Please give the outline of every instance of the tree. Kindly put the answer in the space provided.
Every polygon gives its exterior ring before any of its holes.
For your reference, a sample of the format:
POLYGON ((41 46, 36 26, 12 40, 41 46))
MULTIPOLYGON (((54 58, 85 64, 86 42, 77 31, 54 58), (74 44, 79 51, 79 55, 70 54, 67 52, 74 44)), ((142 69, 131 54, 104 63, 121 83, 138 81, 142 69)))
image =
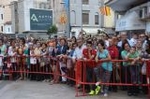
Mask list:
POLYGON ((57 25, 53 25, 48 29, 47 34, 56 34, 58 30, 59 29, 55 26, 57 25))

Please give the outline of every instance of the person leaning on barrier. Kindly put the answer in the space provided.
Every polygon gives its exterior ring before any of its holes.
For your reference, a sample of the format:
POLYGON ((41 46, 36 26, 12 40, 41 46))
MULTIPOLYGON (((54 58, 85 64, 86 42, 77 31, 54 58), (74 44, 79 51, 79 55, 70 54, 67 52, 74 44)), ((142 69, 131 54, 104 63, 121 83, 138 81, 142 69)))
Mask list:
MULTIPOLYGON (((115 38, 111 38, 107 41, 109 41, 109 47, 107 49, 109 52, 112 60, 118 59, 119 55, 119 52, 117 46, 115 44, 115 38)), ((117 83, 117 80, 121 77, 117 77, 119 76, 118 72, 118 68, 120 68, 116 66, 118 66, 118 63, 117 62, 113 62, 113 69, 110 81, 112 83, 117 83)), ((117 90, 117 86, 111 86, 110 85, 109 90, 116 92, 117 90)))
MULTIPOLYGON (((130 66, 129 69, 130 69, 131 81, 132 84, 138 84, 138 77, 139 79, 138 75, 139 77, 138 72, 139 72, 137 68, 138 68, 137 63, 139 60, 139 55, 138 50, 137 52, 135 47, 131 47, 130 52, 128 52, 127 56, 126 56, 129 61, 130 59, 129 66, 130 66)), ((137 86, 135 85, 132 86, 128 88, 130 89, 127 91, 129 91, 128 95, 131 96, 132 95, 137 96, 138 92, 139 91, 137 86)))
MULTIPOLYGON (((100 90, 100 86, 98 86, 102 83, 109 83, 112 71, 112 62, 109 61, 111 61, 111 57, 107 49, 105 49, 105 44, 103 40, 100 40, 98 43, 98 49, 97 54, 95 60, 97 63, 99 60, 102 61, 101 64, 100 64, 96 67, 94 69, 94 74, 95 72, 97 82, 96 83, 96 90, 100 91, 98 90, 100 90)), ((109 86, 107 85, 101 85, 101 91, 104 96, 108 96, 108 90, 109 86)))
MULTIPOLYGON (((93 68, 95 64, 94 63, 92 60, 94 60, 96 56, 96 49, 92 48, 92 41, 90 40, 89 39, 86 43, 87 49, 86 47, 83 51, 83 58, 86 64, 86 82, 92 83, 93 81, 93 68)), ((86 90, 90 91, 89 94, 90 95, 98 94, 97 91, 93 90, 95 89, 95 86, 91 85, 88 86, 90 87, 86 90)))
POLYGON ((67 78, 63 76, 66 76, 66 69, 67 71, 66 60, 65 56, 67 53, 68 48, 67 44, 66 39, 62 38, 61 40, 60 38, 60 44, 57 48, 57 57, 59 61, 59 64, 62 77, 61 76, 62 80, 61 78, 61 83, 66 83, 67 82, 67 78))
MULTIPOLYGON (((18 71, 19 69, 17 65, 17 50, 15 44, 15 40, 12 40, 10 45, 8 49, 8 56, 10 56, 10 61, 12 65, 12 70, 14 71, 18 71)), ((17 80, 19 75, 18 74, 17 72, 13 72, 12 75, 13 80, 17 80)))
POLYGON ((82 74, 81 76, 81 71, 82 67, 81 66, 81 62, 77 60, 82 60, 83 58, 83 51, 86 47, 86 46, 83 41, 84 40, 80 38, 80 39, 77 40, 77 45, 79 46, 76 47, 72 57, 73 61, 73 64, 75 64, 75 69, 74 67, 75 71, 76 85, 76 87, 80 88, 81 86, 78 82, 82 81, 81 80, 82 74))

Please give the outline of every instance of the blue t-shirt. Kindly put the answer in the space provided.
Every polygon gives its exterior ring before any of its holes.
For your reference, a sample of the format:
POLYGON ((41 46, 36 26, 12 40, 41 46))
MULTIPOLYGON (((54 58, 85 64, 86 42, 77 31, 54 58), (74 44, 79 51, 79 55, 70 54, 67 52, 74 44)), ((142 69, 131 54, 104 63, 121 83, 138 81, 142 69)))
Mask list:
MULTIPOLYGON (((97 51, 98 58, 101 59, 106 59, 107 58, 109 53, 108 50, 104 49, 106 50, 103 50, 103 52, 97 51)), ((103 62, 101 63, 102 67, 102 68, 106 69, 104 70, 112 71, 112 62, 103 62)))

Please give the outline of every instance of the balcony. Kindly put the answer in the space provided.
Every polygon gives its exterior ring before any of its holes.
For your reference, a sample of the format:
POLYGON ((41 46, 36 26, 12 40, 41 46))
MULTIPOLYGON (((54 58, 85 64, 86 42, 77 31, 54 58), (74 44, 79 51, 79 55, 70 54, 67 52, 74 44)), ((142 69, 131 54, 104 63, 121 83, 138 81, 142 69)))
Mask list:
POLYGON ((109 0, 109 1, 105 3, 105 4, 109 6, 115 11, 119 13, 125 12, 130 9, 141 4, 148 2, 150 0, 109 0))

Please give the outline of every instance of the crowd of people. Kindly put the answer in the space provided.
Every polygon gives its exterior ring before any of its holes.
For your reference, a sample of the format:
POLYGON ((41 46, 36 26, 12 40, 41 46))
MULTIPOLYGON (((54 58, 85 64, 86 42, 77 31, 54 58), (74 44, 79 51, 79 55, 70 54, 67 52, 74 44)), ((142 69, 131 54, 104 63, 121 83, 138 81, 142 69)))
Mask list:
POLYGON ((146 64, 145 60, 148 60, 150 56, 150 42, 149 38, 145 33, 137 34, 132 35, 131 39, 129 39, 126 32, 123 32, 117 35, 113 36, 109 36, 106 34, 101 34, 94 36, 89 35, 85 35, 81 32, 77 38, 74 36, 71 38, 61 37, 57 37, 57 36, 46 41, 40 41, 31 37, 10 39, 4 35, 0 37, 0 72, 1 70, 0 76, 2 80, 4 75, 8 69, 10 69, 17 72, 12 72, 12 79, 15 80, 19 79, 22 80, 27 79, 41 81, 45 81, 50 82, 50 84, 61 82, 62 83, 68 83, 72 85, 76 85, 79 89, 82 85, 76 82, 82 81, 82 73, 81 68, 82 68, 80 60, 86 61, 86 82, 92 83, 93 81, 96 85, 87 85, 86 88, 90 95, 96 95, 101 92, 104 96, 108 96, 109 91, 118 91, 118 86, 103 85, 100 83, 117 83, 119 79, 121 83, 134 84, 131 86, 122 86, 121 89, 123 90, 127 90, 127 94, 130 96, 136 96, 140 93, 140 89, 142 89, 142 92, 146 94, 148 93, 148 86, 142 87, 136 86, 136 84, 147 84, 146 71, 146 64), (62 76, 60 80, 59 75, 53 75, 48 73, 58 73, 59 71, 62 76), (67 75, 68 76, 75 79, 76 83, 68 78, 67 80, 67 75), (122 62, 114 62, 111 60, 125 60, 122 62), (98 65, 92 64, 94 60, 98 65), (99 60, 101 61, 99 64, 99 60))

